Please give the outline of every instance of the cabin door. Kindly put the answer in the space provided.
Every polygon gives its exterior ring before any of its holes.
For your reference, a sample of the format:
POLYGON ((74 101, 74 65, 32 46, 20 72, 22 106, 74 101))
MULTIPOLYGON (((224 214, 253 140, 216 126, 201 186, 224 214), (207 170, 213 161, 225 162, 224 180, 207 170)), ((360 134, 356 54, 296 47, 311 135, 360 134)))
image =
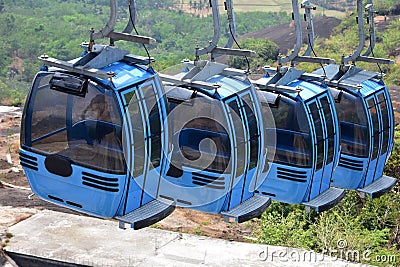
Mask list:
POLYGON ((157 197, 161 175, 161 167, 163 160, 162 148, 165 142, 165 133, 163 121, 166 116, 166 110, 161 88, 158 81, 148 80, 148 81, 136 87, 127 90, 122 93, 122 99, 126 106, 126 115, 124 124, 125 128, 124 147, 125 156, 131 178, 128 184, 127 196, 125 206, 125 212, 129 212, 149 202, 157 197))

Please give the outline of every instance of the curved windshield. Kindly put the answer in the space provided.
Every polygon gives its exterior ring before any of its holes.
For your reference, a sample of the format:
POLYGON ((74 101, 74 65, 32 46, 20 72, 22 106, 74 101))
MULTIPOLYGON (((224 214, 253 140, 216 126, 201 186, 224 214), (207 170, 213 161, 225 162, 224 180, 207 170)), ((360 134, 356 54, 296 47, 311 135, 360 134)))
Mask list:
POLYGON ((202 170, 217 173, 229 172, 229 165, 231 154, 231 148, 229 136, 227 132, 226 120, 221 102, 207 97, 200 93, 194 93, 186 88, 175 87, 167 92, 169 115, 168 113, 170 137, 173 138, 173 143, 171 163, 177 168, 182 170, 182 166, 190 167, 198 170, 202 170))
MULTIPOLYGON (((337 112, 340 125, 342 153, 352 156, 359 157, 367 157, 369 148, 368 143, 368 137, 367 116, 364 108, 362 99, 347 92, 343 91, 338 93, 339 97, 335 100, 335 105, 337 112)), ((337 89, 331 89, 337 93, 337 89)))
MULTIPOLYGON (((271 111, 275 121, 276 133, 276 145, 274 158, 269 160, 277 163, 300 167, 311 167, 311 145, 310 128, 305 109, 302 103, 289 98, 285 96, 269 92, 263 92, 264 98, 268 101, 263 103, 263 106, 268 105, 271 111)), ((271 158, 273 149, 272 147, 268 147, 269 154, 271 158)), ((267 137, 269 131, 272 134, 275 129, 267 129, 267 137)))
MULTIPOLYGON (((56 89, 51 86, 54 73, 50 73, 43 76, 39 76, 35 82, 27 108, 28 112, 26 121, 24 145, 41 152, 46 155, 55 154, 71 159, 73 163, 109 172, 125 172, 121 141, 121 131, 122 119, 113 92, 91 81, 87 82, 83 91, 77 96, 66 90, 62 91, 64 87, 70 88, 68 81, 56 89)), ((58 78, 63 79, 63 74, 59 74, 58 78)))

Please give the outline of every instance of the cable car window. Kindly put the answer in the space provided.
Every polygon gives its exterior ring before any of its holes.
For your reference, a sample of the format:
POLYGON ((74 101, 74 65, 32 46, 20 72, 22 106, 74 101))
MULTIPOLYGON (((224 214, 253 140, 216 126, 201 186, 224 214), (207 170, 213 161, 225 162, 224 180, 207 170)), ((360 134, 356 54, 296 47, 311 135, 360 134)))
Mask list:
MULTIPOLYGON (((379 119, 376 106, 375 105, 369 108, 372 120, 373 132, 373 144, 372 159, 376 159, 378 155, 379 145, 379 119)), ((368 101, 368 105, 370 105, 375 102, 373 98, 369 100, 368 101)))
POLYGON ((150 156, 151 164, 150 168, 155 168, 160 165, 161 151, 162 147, 161 134, 161 124, 160 113, 158 103, 154 89, 153 84, 147 84, 141 88, 144 95, 144 100, 149 118, 150 131, 151 145, 151 152, 150 156))
POLYGON ((335 149, 334 137, 332 136, 330 137, 328 137, 328 156, 327 161, 326 165, 327 164, 331 163, 334 159, 335 149))
POLYGON ((372 160, 376 159, 378 155, 379 145, 379 136, 377 133, 374 137, 373 135, 373 143, 374 141, 373 145, 372 160))
POLYGON ((326 124, 327 130, 327 135, 330 136, 334 135, 334 125, 331 107, 330 104, 330 102, 327 97, 322 97, 320 100, 325 117, 326 124))
POLYGON ((69 158, 76 164, 108 172, 124 172, 125 168, 121 140, 122 133, 121 128, 121 119, 114 93, 90 81, 87 88, 87 92, 84 97, 62 91, 52 90, 50 87, 50 81, 48 78, 51 74, 47 78, 42 80, 37 88, 33 88, 34 94, 31 133, 32 147, 41 151, 47 154, 58 154, 69 158))
POLYGON ((132 125, 131 129, 133 138, 134 148, 134 155, 133 170, 131 170, 131 174, 133 171, 133 177, 135 178, 143 174, 144 170, 145 158, 146 155, 144 130, 142 114, 137 95, 137 90, 131 96, 128 108, 131 124, 132 125))
POLYGON ((385 154, 386 153, 388 148, 390 123, 389 122, 389 117, 386 100, 383 93, 379 93, 381 94, 378 94, 378 99, 380 103, 379 104, 381 112, 382 118, 383 130, 382 135, 383 133, 383 139, 381 155, 385 154))
POLYGON ((231 149, 229 136, 224 127, 220 122, 226 121, 225 114, 222 108, 220 101, 206 97, 199 92, 190 99, 190 100, 179 105, 174 108, 173 117, 173 124, 171 129, 174 136, 174 143, 178 147, 174 147, 175 153, 173 150, 171 161, 176 166, 181 166, 183 161, 189 167, 201 170, 217 173, 223 173, 230 170, 228 168, 230 161, 231 149), (198 160, 203 153, 207 161, 198 160), (213 162, 209 163, 209 158, 213 158, 213 162), (181 154, 185 159, 180 158, 181 154))
POLYGON ((310 109, 312 118, 313 120, 316 133, 317 141, 316 147, 317 149, 317 160, 316 170, 318 170, 322 168, 325 156, 325 140, 323 132, 323 127, 321 119, 319 110, 316 102, 312 102, 314 103, 309 104, 310 109))
POLYGON ((242 176, 245 170, 246 158, 246 143, 244 137, 244 128, 242 120, 242 117, 239 108, 238 101, 235 97, 235 99, 228 103, 229 108, 233 110, 233 114, 231 114, 231 116, 235 130, 236 136, 237 157, 236 168, 236 177, 242 176), (239 132, 239 130, 240 129, 243 131, 239 132))
POLYGON ((32 106, 31 134, 27 132, 28 136, 26 142, 27 145, 31 144, 33 148, 49 153, 56 153, 64 149, 68 148, 68 144, 66 122, 66 110, 68 98, 68 94, 53 90, 50 90, 49 82, 52 76, 52 75, 41 77, 40 82, 36 81, 34 99, 30 102, 32 106))
POLYGON ((311 167, 311 145, 310 128, 306 113, 303 104, 299 101, 297 102, 284 96, 281 96, 278 106, 270 105, 272 114, 275 120, 276 134, 276 147, 273 162, 298 167, 311 167))
POLYGON ((376 96, 378 97, 378 101, 379 103, 386 102, 386 101, 385 97, 383 93, 380 93, 376 96))
POLYGON ((368 157, 368 148, 369 141, 368 130, 367 115, 364 108, 363 103, 361 98, 354 96, 346 92, 342 91, 342 96, 340 102, 336 102, 335 104, 340 126, 341 139, 340 140, 342 149, 342 153, 352 156, 359 157, 368 157))
POLYGON ((317 161, 316 170, 320 170, 323 166, 323 162, 324 158, 325 150, 324 151, 325 146, 325 142, 321 141, 319 142, 318 142, 316 146, 317 146, 317 161))
POLYGON ((372 98, 367 101, 368 105, 368 108, 371 108, 375 106, 375 102, 373 98, 372 98))
POLYGON ((389 140, 389 129, 385 129, 383 132, 383 141, 381 155, 385 154, 387 152, 389 143, 388 144, 389 140))
POLYGON ((250 160, 249 169, 251 169, 257 166, 259 153, 258 148, 259 150, 259 135, 257 125, 257 120, 253 111, 252 100, 248 94, 247 94, 242 97, 244 109, 245 111, 248 123, 250 138, 250 160))
POLYGON ((389 143, 388 144, 389 141, 390 127, 388 110, 387 108, 386 101, 380 103, 381 112, 382 116, 383 126, 383 138, 382 149, 381 154, 385 154, 387 151, 389 143))
POLYGON ((124 94, 123 95, 124 102, 125 106, 128 106, 130 102, 132 99, 133 96, 134 98, 135 90, 134 92, 133 90, 129 92, 124 94))
POLYGON ((333 137, 335 133, 334 128, 334 122, 331 108, 329 99, 326 97, 322 97, 320 100, 323 112, 324 112, 325 121, 327 130, 328 142, 328 153, 326 165, 332 162, 334 158, 334 152, 335 154, 334 147, 334 139, 333 137))
POLYGON ((318 142, 324 139, 323 131, 323 127, 320 116, 319 110, 317 104, 314 102, 309 105, 311 113, 313 120, 316 133, 317 139, 318 142))

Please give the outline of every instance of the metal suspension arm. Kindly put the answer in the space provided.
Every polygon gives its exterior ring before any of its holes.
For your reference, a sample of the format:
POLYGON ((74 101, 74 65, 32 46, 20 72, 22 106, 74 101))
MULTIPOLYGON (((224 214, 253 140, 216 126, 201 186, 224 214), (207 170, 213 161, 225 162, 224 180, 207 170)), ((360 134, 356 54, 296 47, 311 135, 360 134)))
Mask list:
POLYGON ((311 63, 328 64, 334 63, 334 60, 329 58, 317 57, 318 56, 311 57, 310 54, 314 51, 315 35, 314 26, 313 21, 312 10, 316 10, 316 7, 312 6, 310 0, 303 0, 301 4, 301 7, 305 9, 305 18, 307 25, 307 33, 308 41, 307 39, 308 46, 306 50, 303 55, 304 56, 298 56, 292 61, 297 62, 307 62, 311 63))
POLYGON ((374 21, 375 16, 375 12, 372 0, 368 0, 368 2, 365 8, 367 13, 367 18, 369 25, 370 40, 370 44, 367 50, 363 55, 364 56, 369 56, 372 52, 375 46, 376 40, 375 22, 374 21))
POLYGON ((357 12, 358 16, 357 18, 359 37, 359 44, 357 50, 351 55, 347 57, 343 57, 342 59, 342 63, 344 64, 351 61, 351 62, 355 62, 360 55, 364 47, 365 41, 364 24, 363 17, 364 19, 364 14, 363 1, 361 0, 357 0, 357 12))
POLYGON ((227 48, 232 48, 232 47, 234 43, 234 36, 236 36, 236 23, 234 11, 233 1, 231 0, 226 0, 225 5, 227 12, 228 21, 230 29, 229 39, 224 47, 227 48))
POLYGON ((103 29, 96 33, 92 33, 90 37, 91 41, 92 42, 97 39, 101 39, 109 36, 110 33, 113 32, 113 31, 115 27, 117 16, 117 5, 116 0, 110 0, 110 18, 108 22, 103 29))
POLYGON ((312 6, 310 0, 305 0, 301 3, 301 7, 305 9, 305 15, 307 26, 306 26, 308 37, 308 45, 307 49, 304 53, 303 56, 309 56, 313 50, 315 38, 315 34, 313 20, 312 10, 316 10, 316 7, 312 6))
POLYGON ((210 2, 212 10, 213 17, 214 31, 214 35, 208 46, 202 49, 197 49, 196 52, 196 58, 198 58, 202 55, 204 55, 212 52, 214 48, 216 48, 220 38, 220 17, 218 4, 218 0, 210 0, 210 2))
POLYGON ((292 0, 293 17, 295 25, 296 37, 296 44, 294 49, 292 53, 284 58, 280 58, 277 63, 280 65, 286 63, 291 62, 297 57, 300 51, 302 43, 302 32, 300 19, 300 15, 298 3, 298 0, 292 0))
POLYGON ((134 24, 136 24, 137 15, 136 10, 136 0, 128 0, 128 5, 130 17, 129 21, 127 25, 123 31, 123 33, 131 33, 134 27, 134 24))
POLYGON ((366 5, 365 9, 368 13, 368 17, 370 25, 370 29, 371 39, 370 44, 366 52, 361 56, 361 54, 365 44, 364 21, 364 10, 362 0, 357 0, 358 25, 359 37, 359 45, 357 49, 353 54, 348 57, 342 57, 342 64, 352 61, 352 62, 361 61, 372 63, 385 64, 394 64, 393 60, 381 58, 369 57, 367 56, 372 52, 375 45, 376 39, 376 35, 374 21, 374 11, 373 7, 372 0, 368 0, 368 4, 366 5))

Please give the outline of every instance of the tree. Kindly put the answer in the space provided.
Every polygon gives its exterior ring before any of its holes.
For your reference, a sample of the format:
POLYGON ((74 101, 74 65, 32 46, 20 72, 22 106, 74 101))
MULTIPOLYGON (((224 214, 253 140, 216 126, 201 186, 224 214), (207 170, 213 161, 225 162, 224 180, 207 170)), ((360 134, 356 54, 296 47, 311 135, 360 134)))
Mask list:
MULTIPOLYGON (((260 39, 248 38, 240 41, 240 45, 242 49, 247 49, 252 50, 257 52, 256 56, 249 59, 250 63, 252 69, 257 69, 262 66, 272 61, 276 61, 279 53, 278 50, 278 46, 274 43, 266 39, 260 39)), ((245 58, 241 57, 230 57, 228 60, 228 64, 233 67, 241 69, 247 67, 247 62, 245 58)))

